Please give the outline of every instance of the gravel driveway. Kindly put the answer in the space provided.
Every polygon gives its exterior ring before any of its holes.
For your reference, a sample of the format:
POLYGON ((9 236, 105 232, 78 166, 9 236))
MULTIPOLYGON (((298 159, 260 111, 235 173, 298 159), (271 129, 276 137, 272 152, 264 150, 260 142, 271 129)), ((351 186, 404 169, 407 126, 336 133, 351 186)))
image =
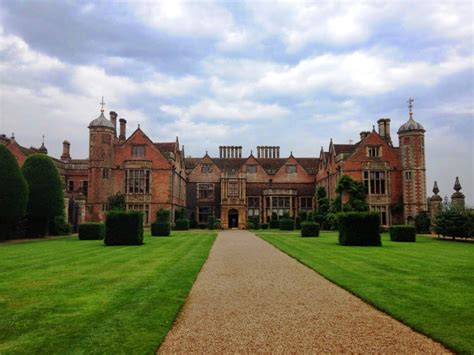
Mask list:
POLYGON ((187 353, 191 352, 208 353, 290 352, 361 353, 447 353, 447 349, 370 306, 348 292, 328 281, 312 270, 301 264, 249 232, 236 230, 220 232, 207 261, 197 279, 186 303, 176 322, 159 349, 159 353, 187 353))

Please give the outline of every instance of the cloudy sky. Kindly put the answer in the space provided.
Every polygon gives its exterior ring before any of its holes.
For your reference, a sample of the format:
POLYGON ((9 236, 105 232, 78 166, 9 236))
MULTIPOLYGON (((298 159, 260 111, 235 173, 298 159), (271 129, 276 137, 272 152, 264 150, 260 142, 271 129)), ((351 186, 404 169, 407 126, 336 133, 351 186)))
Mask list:
POLYGON ((104 95, 107 111, 114 110, 128 121, 128 134, 139 124, 154 141, 171 141, 178 135, 187 155, 202 156, 206 151, 215 156, 219 145, 243 145, 245 155, 258 145, 281 145, 282 155, 318 156, 321 145, 327 148, 331 136, 338 143, 356 142, 360 131, 371 129, 379 117, 392 118, 392 136, 396 139, 396 130, 407 118, 407 98, 415 97, 414 117, 426 127, 428 191, 432 188, 433 180, 438 180, 442 195, 451 194, 455 176, 459 176, 470 205, 474 204, 474 63, 473 2, 423 1, 365 1, 359 4, 351 2, 278 2, 256 1, 230 2, 172 1, 152 2, 20 1, 0 1, 0 131, 9 135, 14 132, 19 144, 39 146, 42 134, 46 134, 46 146, 55 157, 61 155, 61 141, 70 140, 72 158, 87 158, 88 123, 99 115, 99 101, 104 95))

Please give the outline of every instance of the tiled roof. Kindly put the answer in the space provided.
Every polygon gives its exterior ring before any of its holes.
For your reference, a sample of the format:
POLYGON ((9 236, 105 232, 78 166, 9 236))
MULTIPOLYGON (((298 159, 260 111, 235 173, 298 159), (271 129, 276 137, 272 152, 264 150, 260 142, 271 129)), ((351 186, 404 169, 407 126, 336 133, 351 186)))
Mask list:
POLYGON ((185 168, 187 173, 190 173, 199 163, 202 159, 203 158, 196 158, 188 157, 190 158, 185 158, 185 168))
POLYGON ((176 142, 163 142, 159 143, 154 143, 155 146, 165 157, 170 158, 174 158, 173 154, 174 154, 176 147, 176 142))
POLYGON ((357 145, 351 144, 334 144, 334 147, 336 155, 343 153, 351 153, 355 150, 356 146, 357 145))
POLYGON ((317 170, 318 170, 319 164, 319 158, 295 158, 300 165, 311 175, 315 175, 317 170))
POLYGON ((267 173, 267 174, 272 175, 276 174, 277 171, 285 164, 288 159, 286 158, 260 158, 255 160, 257 160, 257 161, 267 173))
POLYGON ((233 170, 233 171, 237 172, 247 160, 247 158, 211 158, 218 168, 223 172, 229 172, 233 170))

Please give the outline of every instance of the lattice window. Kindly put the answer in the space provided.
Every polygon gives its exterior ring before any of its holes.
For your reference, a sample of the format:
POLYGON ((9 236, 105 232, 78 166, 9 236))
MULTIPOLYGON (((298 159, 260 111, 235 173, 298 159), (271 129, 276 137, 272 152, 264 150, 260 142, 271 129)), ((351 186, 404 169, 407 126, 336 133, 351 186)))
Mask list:
POLYGON ((367 194, 373 195, 376 194, 387 194, 387 188, 386 171, 364 171, 364 186, 367 194))
POLYGON ((197 185, 198 193, 198 199, 204 200, 213 199, 214 199, 214 184, 204 183, 200 183, 197 185))
POLYGON ((230 181, 228 184, 228 196, 231 197, 238 197, 239 195, 239 191, 238 182, 234 181, 230 181))
POLYGON ((135 157, 141 157, 145 156, 145 146, 143 145, 133 145, 132 148, 132 156, 135 157))
POLYGON ((129 169, 126 173, 126 192, 130 194, 148 194, 150 191, 150 170, 142 169, 129 169))

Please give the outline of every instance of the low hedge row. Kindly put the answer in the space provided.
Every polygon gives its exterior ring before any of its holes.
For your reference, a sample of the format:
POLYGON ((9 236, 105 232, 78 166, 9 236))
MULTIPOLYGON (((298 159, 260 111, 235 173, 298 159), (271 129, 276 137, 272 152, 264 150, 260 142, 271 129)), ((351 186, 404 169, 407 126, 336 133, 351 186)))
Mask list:
POLYGON ((112 211, 107 213, 106 221, 105 225, 106 227, 104 243, 109 246, 118 245, 139 245, 143 244, 143 213, 138 211, 131 211, 127 212, 121 211, 112 211))
POLYGON ((151 235, 154 236, 170 236, 171 231, 171 227, 169 222, 156 222, 151 224, 151 235))
POLYGON ((105 231, 105 224, 101 223, 83 223, 85 224, 80 224, 78 227, 78 238, 81 240, 100 240, 104 239, 105 231))
POLYGON ((268 229, 269 227, 270 226, 266 223, 260 224, 260 229, 268 229))
POLYGON ((389 227, 390 239, 391 241, 400 242, 415 242, 416 240, 416 228, 415 226, 407 225, 393 225, 389 227))
POLYGON ((281 218, 279 222, 279 226, 280 230, 294 230, 295 225, 293 220, 288 218, 281 218))
POLYGON ((347 212, 345 213, 339 213, 337 218, 339 229, 339 243, 343 245, 374 246, 381 246, 380 227, 380 218, 378 212, 347 212))
POLYGON ((181 219, 177 219, 175 225, 175 230, 189 230, 190 226, 190 222, 188 219, 184 218, 179 218, 181 219))
POLYGON ((301 236, 304 237, 319 237, 320 227, 321 226, 317 223, 309 221, 306 221, 301 223, 301 236))

